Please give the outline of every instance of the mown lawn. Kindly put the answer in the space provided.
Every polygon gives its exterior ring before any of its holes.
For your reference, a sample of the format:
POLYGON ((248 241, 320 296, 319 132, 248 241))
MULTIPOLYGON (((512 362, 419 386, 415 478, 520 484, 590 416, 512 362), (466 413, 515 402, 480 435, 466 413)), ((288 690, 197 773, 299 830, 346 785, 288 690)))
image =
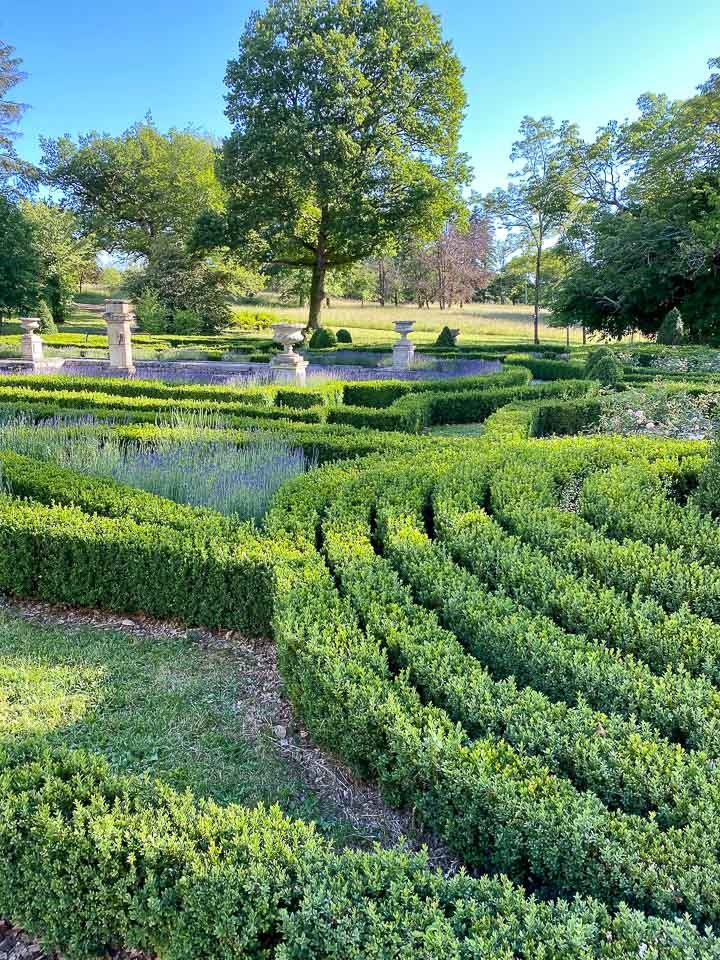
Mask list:
POLYGON ((251 678, 258 665, 250 648, 204 649, 189 636, 137 636, 116 630, 40 625, 25 621, 6 611, 0 611, 0 744, 38 738, 50 746, 63 746, 103 755, 117 771, 149 775, 180 789, 225 802, 278 804, 289 814, 318 822, 320 828, 341 842, 353 841, 352 828, 332 806, 313 795, 274 745, 270 729, 246 731, 255 693, 251 688, 251 678))

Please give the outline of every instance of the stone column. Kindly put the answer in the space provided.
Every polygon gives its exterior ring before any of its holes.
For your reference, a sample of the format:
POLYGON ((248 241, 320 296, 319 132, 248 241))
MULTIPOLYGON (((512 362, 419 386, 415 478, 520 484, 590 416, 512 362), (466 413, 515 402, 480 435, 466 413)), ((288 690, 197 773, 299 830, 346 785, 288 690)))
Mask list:
POLYGON ((21 317, 20 322, 25 332, 21 339, 21 354, 23 359, 32 362, 34 366, 40 364, 44 361, 43 342, 41 338, 36 332, 40 327, 41 323, 39 318, 31 317, 21 317))
POLYGON ((415 346, 409 338, 408 334, 413 330, 415 320, 401 320, 394 322, 395 331, 401 335, 399 341, 397 341, 393 348, 393 359, 392 368, 400 370, 412 368, 414 362, 415 346))
POLYGON ((106 300, 104 316, 107 328, 110 369, 119 371, 129 374, 134 374, 136 369, 133 363, 131 327, 134 318, 130 310, 130 305, 129 301, 106 300))
POLYGON ((302 342, 304 331, 304 324, 285 324, 273 324, 273 339, 284 346, 283 352, 275 355, 269 363, 276 382, 287 385, 302 387, 306 386, 306 371, 309 364, 302 356, 296 353, 293 348, 294 344, 302 342))

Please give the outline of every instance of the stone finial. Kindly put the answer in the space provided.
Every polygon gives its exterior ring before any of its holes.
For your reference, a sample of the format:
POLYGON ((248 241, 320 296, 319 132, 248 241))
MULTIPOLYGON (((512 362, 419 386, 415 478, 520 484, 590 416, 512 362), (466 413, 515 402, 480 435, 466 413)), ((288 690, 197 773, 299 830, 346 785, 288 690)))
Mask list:
POLYGON ((294 345, 301 343, 303 339, 305 326, 304 324, 281 323, 272 325, 273 339, 283 345, 283 352, 275 355, 269 362, 276 382, 302 387, 306 386, 306 371, 309 364, 303 357, 294 351, 294 345))

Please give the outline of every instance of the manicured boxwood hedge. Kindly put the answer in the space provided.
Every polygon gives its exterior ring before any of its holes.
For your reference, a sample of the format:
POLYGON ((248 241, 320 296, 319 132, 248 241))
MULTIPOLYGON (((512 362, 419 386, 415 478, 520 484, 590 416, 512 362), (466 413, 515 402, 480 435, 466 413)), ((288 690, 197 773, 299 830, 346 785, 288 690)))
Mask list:
POLYGON ((299 409, 333 404, 342 401, 343 384, 330 382, 314 388, 299 389, 276 386, 252 387, 233 387, 217 385, 171 384, 162 381, 154 380, 56 375, 34 375, 31 379, 26 375, 4 375, 0 381, 0 386, 28 388, 34 391, 96 393, 112 396, 204 401, 227 404, 245 404, 252 407, 279 406, 299 409))
MULTIPOLYGON (((608 812, 596 797, 578 793, 566 779, 555 777, 533 759, 519 754, 505 741, 484 735, 469 742, 445 711, 424 702, 405 674, 393 674, 385 651, 373 632, 363 632, 348 602, 339 597, 327 569, 309 554, 307 561, 280 578, 274 629, 289 692, 315 736, 333 751, 339 753, 363 775, 376 778, 391 801, 410 805, 476 868, 503 872, 548 894, 570 895, 574 892, 597 895, 609 903, 628 900, 654 912, 676 914, 679 904, 697 919, 714 917, 715 823, 693 820, 677 834, 660 830, 654 821, 608 812), (678 899, 666 896, 669 889, 676 892, 678 899)), ((296 523, 288 527, 309 546, 316 534, 317 518, 323 514, 324 483, 315 481, 310 489, 298 483, 282 502, 282 517, 296 510, 296 523)), ((395 613, 387 617, 385 631, 395 631, 395 613)))
POLYGON ((44 404, 57 410, 69 409, 76 411, 80 410, 96 414, 106 411, 152 412, 156 416, 176 411, 188 413, 214 413, 222 417, 246 418, 274 420, 284 419, 319 423, 324 421, 324 408, 319 407, 296 410, 287 407, 255 406, 240 402, 221 402, 197 399, 189 399, 171 394, 165 397, 147 396, 128 396, 91 390, 79 391, 58 389, 51 391, 36 389, 31 385, 19 386, 4 386, 0 380, 0 404, 16 406, 26 405, 31 407, 44 404))
POLYGON ((501 879, 473 879, 461 874, 449 879, 428 870, 422 857, 395 851, 335 853, 309 826, 285 819, 277 809, 222 807, 141 780, 113 775, 103 761, 78 753, 0 748, 0 836, 4 867, 0 874, 0 913, 42 936, 71 960, 104 956, 119 945, 171 960, 239 960, 276 957, 285 960, 360 960, 398 957, 452 960, 504 955, 533 960, 543 953, 559 958, 644 956, 644 960, 711 960, 719 947, 715 938, 702 936, 686 922, 653 919, 623 908, 616 916, 597 902, 541 903, 501 879))
POLYGON ((520 353, 510 353, 505 358, 506 363, 527 368, 531 373, 534 379, 546 381, 565 380, 579 380, 585 378, 585 364, 564 360, 558 360, 542 358, 520 353))
MULTIPOLYGON (((574 511, 609 508, 610 525, 631 522, 619 509, 624 490, 646 489, 624 466, 642 458, 643 481, 671 476, 678 489, 687 489, 697 468, 698 444, 591 439, 527 441, 526 436, 566 432, 591 423, 599 408, 585 381, 542 385, 410 393, 385 408, 346 407, 370 418, 402 418, 402 430, 417 429, 446 416, 487 418, 488 441, 432 439, 407 433, 279 421, 273 429, 337 462, 291 482, 278 493, 262 535, 200 511, 2 451, 0 457, 10 494, 0 495, 0 590, 84 605, 100 605, 275 636, 287 692, 315 738, 381 787, 389 801, 412 808, 469 866, 515 880, 547 902, 534 901, 503 879, 442 878, 402 851, 337 854, 307 826, 289 823, 276 811, 218 807, 143 781, 114 777, 96 758, 0 745, 0 847, 8 869, 0 872, 0 912, 82 960, 124 944, 168 957, 366 958, 419 957, 687 958, 720 955, 715 936, 692 928, 720 920, 719 819, 720 694, 707 677, 718 627, 682 606, 691 586, 707 607, 715 576, 708 564, 703 577, 686 541, 661 549, 611 540, 574 511), (634 629, 646 645, 627 655, 634 629), (647 599, 629 595, 633 576, 647 599)), ((126 443, 151 443, 168 429, 141 423, 87 427, 118 432, 126 443)), ((216 430, 217 437, 252 443, 252 430, 216 430)), ((670 520, 682 508, 665 499, 670 520)))
POLYGON ((0 496, 0 590, 16 596, 34 596, 45 600, 124 611, 138 611, 159 617, 178 618, 188 623, 237 629, 256 636, 269 634, 276 566, 282 547, 254 535, 250 528, 234 530, 232 537, 211 534, 201 526, 179 530, 164 524, 135 521, 126 516, 92 516, 73 506, 48 506, 31 500, 19 501, 0 496))
POLYGON ((411 432, 419 432, 434 425, 482 422, 495 411, 506 404, 525 399, 541 400, 546 398, 582 396, 593 388, 589 381, 564 381, 533 386, 505 387, 463 390, 458 392, 429 390, 413 392, 401 397, 382 409, 346 405, 332 408, 328 412, 328 422, 386 430, 403 430, 411 432))
MULTIPOLYGON (((455 636, 439 624, 434 612, 413 602, 410 589, 398 579, 399 571, 441 616, 473 607, 491 606, 478 584, 432 545, 421 529, 421 502, 415 523, 407 513, 411 503, 423 494, 420 484, 410 499, 398 493, 397 477, 380 470, 373 476, 363 475, 357 484, 348 484, 329 510, 323 525, 323 544, 326 555, 343 593, 347 595, 368 632, 387 648, 391 663, 404 670, 425 700, 441 707, 472 736, 491 733, 505 739, 520 751, 541 757, 553 773, 567 776, 582 789, 590 789, 606 803, 638 814, 660 809, 663 824, 681 825, 687 817, 690 799, 718 794, 715 778, 703 760, 658 737, 652 726, 561 702, 553 703, 532 688, 518 689, 512 680, 494 682, 479 660, 465 652, 455 636), (372 547, 371 521, 374 509, 378 509, 384 555, 380 557, 372 547), (597 728, 604 729, 604 737, 597 737, 597 728)), ((483 621, 483 631, 496 630, 502 643, 502 624, 488 614, 483 621)))
POLYGON ((384 408, 398 399, 409 394, 420 392, 455 393, 468 390, 491 389, 502 387, 524 386, 530 382, 531 374, 522 369, 510 368, 500 373, 484 375, 451 378, 444 380, 385 380, 345 383, 343 393, 344 403, 353 406, 363 406, 375 408, 384 408))

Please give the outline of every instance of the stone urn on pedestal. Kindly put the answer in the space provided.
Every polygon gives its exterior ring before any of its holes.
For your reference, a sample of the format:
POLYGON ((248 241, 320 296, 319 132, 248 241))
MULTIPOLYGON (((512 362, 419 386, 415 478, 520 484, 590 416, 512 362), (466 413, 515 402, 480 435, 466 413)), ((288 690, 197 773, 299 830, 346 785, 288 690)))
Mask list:
POLYGON ((109 369, 132 375, 136 369, 133 362, 131 327, 135 318, 130 309, 130 302, 121 300, 105 300, 104 318, 107 328, 109 359, 109 369))
POLYGON ((408 336, 413 329, 415 322, 414 320, 399 320, 394 322, 394 329, 400 336, 400 340, 396 342, 393 348, 393 361, 392 365, 393 369, 408 369, 412 367, 414 362, 415 346, 410 340, 408 336))
POLYGON ((288 385, 304 387, 306 383, 306 371, 309 364, 305 359, 294 351, 293 347, 303 341, 305 324, 280 323, 272 325, 274 341, 283 345, 283 352, 275 355, 269 363, 277 382, 288 385))
POLYGON ((41 338, 36 332, 40 327, 41 323, 40 319, 35 317, 21 317, 20 322, 25 332, 21 338, 21 354, 23 359, 30 361, 35 365, 40 364, 44 361, 43 342, 41 338))

